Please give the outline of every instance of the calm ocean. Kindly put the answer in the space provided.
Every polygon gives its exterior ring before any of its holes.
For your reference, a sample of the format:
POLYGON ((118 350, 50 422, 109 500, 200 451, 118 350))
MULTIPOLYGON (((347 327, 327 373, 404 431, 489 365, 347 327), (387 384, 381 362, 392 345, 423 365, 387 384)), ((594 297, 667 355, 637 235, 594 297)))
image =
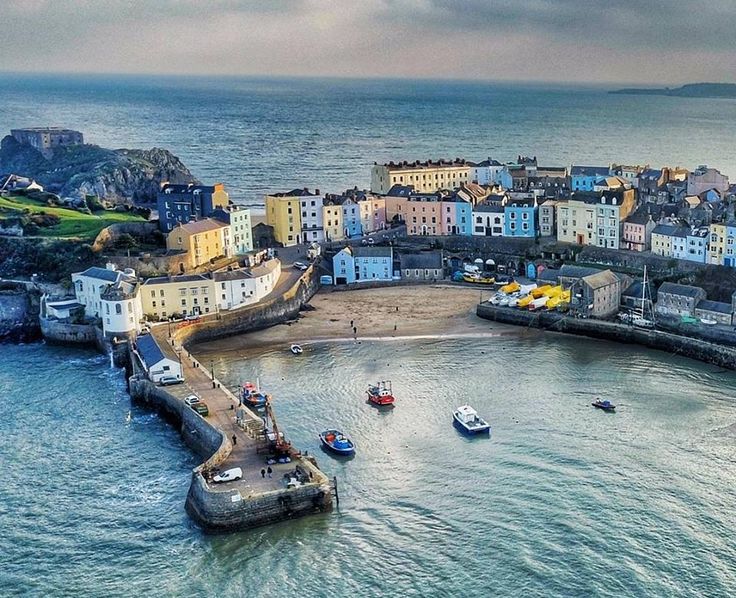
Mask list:
MULTIPOLYGON (((707 365, 633 347, 548 335, 530 338, 317 345, 298 361, 282 350, 256 355, 214 356, 218 376, 232 384, 258 376, 277 398, 280 420, 297 446, 317 452, 316 432, 332 424, 351 432, 359 449, 354 461, 340 463, 320 453, 321 466, 340 479, 342 503, 335 513, 229 536, 206 536, 191 524, 183 509, 191 469, 198 461, 180 442, 177 432, 156 415, 130 405, 121 375, 94 353, 42 345, 4 346, 0 367, 0 396, 6 416, 0 420, 0 459, 4 475, 0 490, 0 595, 61 596, 581 596, 731 596, 736 594, 736 376, 707 365), (450 423, 451 408, 467 400, 494 424, 491 439, 469 441, 457 435, 450 423), (362 400, 365 385, 380 378, 392 378, 400 405, 387 415, 369 408, 362 400), (590 393, 600 393, 622 405, 612 417, 590 408, 590 393)), ((329 190, 368 185, 368 166, 375 160, 457 156, 511 158, 520 152, 537 155, 545 164, 629 162, 694 166, 704 162, 736 176, 736 101, 607 95, 603 89, 522 87, 459 83, 213 79, 79 78, 30 78, 7 76, 0 79, 0 131, 27 125, 62 125, 82 129, 89 141, 108 147, 166 147, 181 157, 201 181, 224 180, 235 199, 258 204, 264 191, 306 186, 329 190)))
POLYGON ((544 165, 631 163, 695 167, 706 163, 736 178, 736 100, 609 95, 606 88, 531 86, 483 83, 374 80, 96 77, 31 77, 7 75, 0 78, 0 134, 18 126, 57 125, 83 130, 88 141, 106 147, 149 148, 155 146, 171 150, 204 182, 223 181, 239 202, 261 205, 264 192, 306 186, 334 192, 356 185, 362 188, 369 186, 369 167, 375 161, 465 157, 479 161, 489 156, 506 162, 521 153, 537 156, 544 165))

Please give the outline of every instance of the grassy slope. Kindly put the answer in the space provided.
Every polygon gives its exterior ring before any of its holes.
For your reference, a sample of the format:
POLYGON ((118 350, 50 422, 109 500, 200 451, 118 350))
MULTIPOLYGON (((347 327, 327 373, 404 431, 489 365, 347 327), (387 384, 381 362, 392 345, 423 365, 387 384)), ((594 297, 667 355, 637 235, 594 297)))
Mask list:
POLYGON ((143 221, 140 216, 124 212, 103 211, 96 214, 86 214, 70 209, 49 206, 25 197, 0 197, 0 218, 3 214, 10 217, 15 212, 21 212, 27 208, 32 214, 41 212, 58 216, 61 220, 59 224, 55 226, 41 229, 39 235, 48 237, 61 238, 78 238, 92 241, 104 227, 120 222, 143 221))

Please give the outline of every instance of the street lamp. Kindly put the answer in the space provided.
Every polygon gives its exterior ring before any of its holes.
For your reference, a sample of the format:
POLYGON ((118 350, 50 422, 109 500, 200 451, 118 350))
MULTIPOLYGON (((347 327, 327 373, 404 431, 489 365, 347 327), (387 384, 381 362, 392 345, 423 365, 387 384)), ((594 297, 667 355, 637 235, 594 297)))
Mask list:
POLYGON ((214 362, 215 361, 211 360, 211 370, 212 386, 213 390, 216 386, 215 385, 214 366, 214 362))

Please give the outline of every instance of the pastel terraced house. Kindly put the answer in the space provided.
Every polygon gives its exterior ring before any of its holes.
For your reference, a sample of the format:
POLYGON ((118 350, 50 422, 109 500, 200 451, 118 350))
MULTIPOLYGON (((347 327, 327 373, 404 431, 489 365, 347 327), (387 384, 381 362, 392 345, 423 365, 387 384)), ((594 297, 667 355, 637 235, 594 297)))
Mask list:
POLYGON ((526 198, 509 199, 504 206, 504 237, 510 237, 533 238, 536 236, 536 224, 537 206, 536 199, 532 197, 526 198))
POLYGON ((559 241, 573 243, 580 245, 594 245, 600 247, 616 249, 620 248, 620 238, 622 223, 633 211, 636 204, 634 189, 619 190, 604 192, 574 192, 569 201, 558 204, 557 223, 557 233, 559 241))
POLYGON ((601 177, 608 177, 610 173, 610 168, 601 166, 575 166, 573 165, 570 170, 570 187, 571 191, 593 191, 597 180, 601 177))
POLYGON ((468 202, 456 196, 450 196, 443 199, 441 203, 441 234, 446 235, 461 235, 470 236, 473 234, 472 227, 472 205, 468 202))
POLYGON ((302 231, 301 208, 301 202, 303 198, 316 197, 315 201, 319 201, 316 193, 311 193, 308 189, 304 188, 281 193, 270 194, 265 197, 266 219, 266 224, 273 227, 275 240, 283 246, 288 247, 300 243, 302 231))
POLYGON ((355 247, 347 246, 333 256, 333 276, 334 284, 351 284, 364 281, 388 281, 393 279, 393 248, 380 246, 372 247, 355 247))
POLYGON ((326 197, 323 201, 322 211, 323 213, 322 217, 325 237, 325 241, 334 241, 344 239, 343 212, 343 208, 341 204, 326 197))
POLYGON ((218 258, 230 255, 229 236, 230 229, 229 225, 214 219, 206 218, 207 219, 177 225, 167 236, 166 241, 168 250, 178 250, 186 252, 186 255, 180 263, 180 268, 182 272, 193 269, 213 261, 218 258))
POLYGON ((651 214, 644 210, 635 211, 623 224, 622 237, 622 248, 628 250, 641 252, 650 250, 652 232, 656 226, 651 214))
POLYGON ((321 242, 325 240, 323 213, 323 200, 319 195, 319 189, 316 189, 314 194, 300 196, 301 236, 300 242, 304 243, 321 242))
POLYGON ((470 182, 471 163, 459 158, 454 160, 420 161, 409 162, 405 161, 396 163, 390 162, 383 164, 374 163, 371 172, 371 192, 379 194, 387 194, 393 185, 412 185, 416 193, 433 193, 442 189, 455 189, 463 183, 470 182))

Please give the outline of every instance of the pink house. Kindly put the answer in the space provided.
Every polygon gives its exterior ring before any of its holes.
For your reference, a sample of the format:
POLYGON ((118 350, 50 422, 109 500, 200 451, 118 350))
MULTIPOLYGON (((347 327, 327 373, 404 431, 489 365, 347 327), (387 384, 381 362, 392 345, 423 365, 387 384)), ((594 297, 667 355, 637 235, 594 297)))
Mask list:
POLYGON ((651 214, 643 210, 639 210, 631 215, 623 224, 622 239, 621 248, 640 252, 649 250, 651 246, 651 236, 652 232, 655 227, 655 223, 652 218, 651 214))

